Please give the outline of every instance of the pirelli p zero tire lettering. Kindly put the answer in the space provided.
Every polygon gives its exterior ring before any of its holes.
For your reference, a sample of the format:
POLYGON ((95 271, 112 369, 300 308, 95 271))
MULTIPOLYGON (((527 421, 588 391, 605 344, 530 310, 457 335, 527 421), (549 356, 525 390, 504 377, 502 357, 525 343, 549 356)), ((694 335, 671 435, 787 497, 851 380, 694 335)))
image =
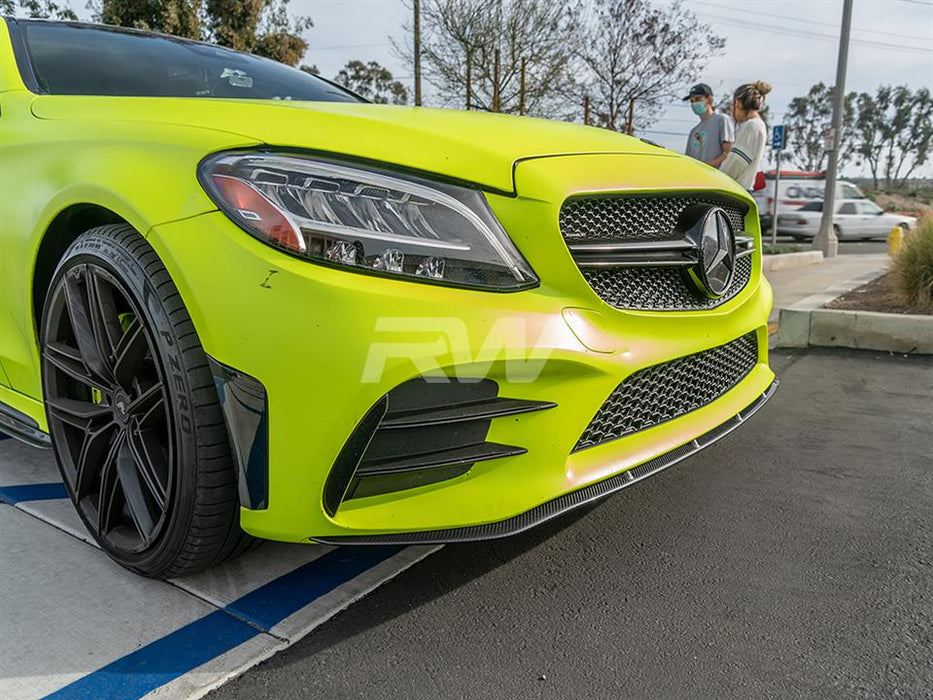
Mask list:
POLYGON ((236 480, 229 442, 206 357, 176 287, 155 252, 140 234, 127 225, 109 225, 87 231, 67 250, 53 278, 43 313, 40 332, 43 388, 50 433, 62 476, 78 513, 101 547, 118 563, 131 570, 151 577, 169 577, 195 573, 242 551, 251 541, 239 528, 236 480))

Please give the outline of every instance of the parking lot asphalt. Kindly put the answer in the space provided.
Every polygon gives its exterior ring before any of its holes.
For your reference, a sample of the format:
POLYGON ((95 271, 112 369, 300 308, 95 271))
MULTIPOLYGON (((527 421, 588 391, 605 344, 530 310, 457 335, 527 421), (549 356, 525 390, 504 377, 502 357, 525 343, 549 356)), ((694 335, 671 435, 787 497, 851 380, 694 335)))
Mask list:
POLYGON ((933 359, 846 351, 780 351, 771 358, 782 383, 774 399, 750 423, 696 457, 613 497, 524 535, 494 542, 444 547, 291 648, 211 694, 215 700, 266 697, 386 698, 835 697, 933 697, 933 359))

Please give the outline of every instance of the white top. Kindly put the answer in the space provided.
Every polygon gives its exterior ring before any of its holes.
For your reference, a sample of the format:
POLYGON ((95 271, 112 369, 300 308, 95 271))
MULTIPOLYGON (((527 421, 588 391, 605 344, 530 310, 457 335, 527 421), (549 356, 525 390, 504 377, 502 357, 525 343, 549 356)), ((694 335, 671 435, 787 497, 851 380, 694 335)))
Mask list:
POLYGON ((767 129, 761 117, 755 117, 739 124, 735 141, 729 154, 720 166, 720 170, 733 178, 748 191, 753 187, 755 176, 758 171, 767 138, 767 129))

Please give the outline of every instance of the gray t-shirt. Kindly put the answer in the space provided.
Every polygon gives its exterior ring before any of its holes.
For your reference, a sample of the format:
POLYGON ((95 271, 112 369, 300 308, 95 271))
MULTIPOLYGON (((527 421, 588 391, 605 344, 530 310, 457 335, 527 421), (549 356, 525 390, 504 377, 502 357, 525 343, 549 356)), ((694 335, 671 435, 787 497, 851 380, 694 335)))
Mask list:
POLYGON ((690 131, 685 152, 689 156, 708 163, 722 154, 722 142, 734 142, 734 126, 732 120, 720 113, 713 113, 708 119, 702 120, 690 131))

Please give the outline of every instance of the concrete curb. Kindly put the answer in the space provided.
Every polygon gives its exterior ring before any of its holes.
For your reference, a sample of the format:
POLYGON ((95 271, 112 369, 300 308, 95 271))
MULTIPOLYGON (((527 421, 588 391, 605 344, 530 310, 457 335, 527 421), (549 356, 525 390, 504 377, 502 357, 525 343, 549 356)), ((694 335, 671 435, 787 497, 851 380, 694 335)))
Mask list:
POLYGON ((918 354, 933 354, 933 316, 896 314, 828 309, 802 310, 794 309, 783 309, 780 314, 779 329, 776 345, 780 347, 804 347, 808 346, 841 347, 918 354))
POLYGON ((762 268, 764 272, 775 270, 793 268, 823 263, 823 255, 821 251, 807 251, 775 255, 764 255, 762 259, 762 268))
POLYGON ((904 353, 933 354, 933 316, 895 314, 861 311, 839 310, 821 308, 828 302, 880 276, 884 271, 863 276, 835 286, 825 293, 810 296, 789 308, 781 309, 777 333, 772 339, 771 347, 805 347, 810 346, 843 347, 904 353))

